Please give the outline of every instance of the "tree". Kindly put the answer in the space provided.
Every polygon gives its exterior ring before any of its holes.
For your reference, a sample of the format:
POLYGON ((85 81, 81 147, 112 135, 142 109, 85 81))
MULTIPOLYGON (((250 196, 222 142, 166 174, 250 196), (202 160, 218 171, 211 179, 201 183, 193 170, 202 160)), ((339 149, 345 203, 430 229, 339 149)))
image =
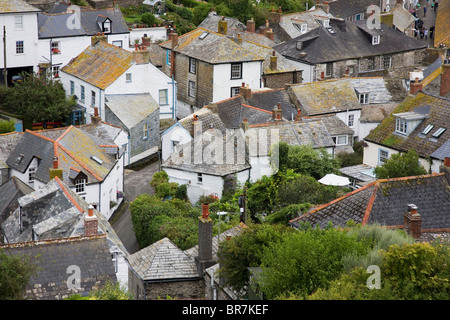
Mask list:
POLYGON ((219 272, 220 276, 226 278, 226 284, 238 292, 249 284, 249 275, 248 267, 259 267, 261 263, 261 259, 265 248, 274 243, 281 241, 285 234, 295 232, 294 228, 280 225, 256 224, 250 224, 241 234, 221 243, 218 253, 221 266, 219 272))
POLYGON ((133 300, 133 295, 129 292, 127 288, 123 287, 122 288, 118 282, 107 281, 102 287, 92 290, 87 297, 84 297, 79 294, 72 295, 64 299, 67 300, 133 300))
POLYGON ((8 121, 0 120, 0 134, 7 133, 15 131, 15 123, 12 119, 8 121))
POLYGON ((33 122, 54 121, 65 121, 69 115, 76 103, 74 97, 67 98, 64 88, 60 82, 38 77, 33 74, 23 73, 24 80, 21 82, 16 82, 14 86, 6 97, 4 102, 8 109, 33 122))
POLYGON ((397 178, 398 177, 414 176, 427 174, 426 170, 423 167, 419 162, 419 157, 414 149, 410 149, 407 153, 394 154, 382 165, 375 168, 374 172, 377 179, 397 178))
POLYGON ((26 288, 30 278, 37 270, 37 267, 32 264, 29 258, 16 255, 18 256, 11 255, 0 249, 0 300, 16 300, 23 299, 26 288))

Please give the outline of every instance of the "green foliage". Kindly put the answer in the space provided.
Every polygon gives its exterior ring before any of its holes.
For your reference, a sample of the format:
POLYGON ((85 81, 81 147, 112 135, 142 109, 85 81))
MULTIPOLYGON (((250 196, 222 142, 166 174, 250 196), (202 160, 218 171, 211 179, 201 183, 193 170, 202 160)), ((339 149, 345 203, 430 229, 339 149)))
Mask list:
POLYGON ((24 298, 25 290, 30 278, 38 269, 38 268, 31 263, 28 257, 17 256, 6 253, 3 249, 0 249, 0 300, 18 300, 24 298))
POLYGON ((356 237, 348 235, 345 231, 329 228, 324 230, 316 229, 312 229, 291 234, 279 242, 269 245, 262 258, 262 268, 261 279, 259 283, 261 290, 268 299, 273 299, 288 292, 293 292, 301 297, 305 297, 321 287, 325 287, 330 281, 339 277, 342 271, 342 257, 349 252, 355 252, 362 253, 366 251, 365 247, 362 243, 357 241, 356 237))
POLYGON ((341 167, 346 167, 361 164, 363 163, 363 141, 356 141, 353 146, 354 152, 352 153, 345 152, 341 152, 336 155, 336 157, 339 161, 341 167))
POLYGON ((63 300, 133 300, 133 295, 129 292, 127 288, 123 287, 122 288, 118 282, 107 281, 103 286, 103 287, 95 289, 90 292, 88 296, 84 297, 79 294, 74 294, 63 300))
POLYGON ((66 98, 65 90, 60 82, 37 77, 33 74, 29 74, 23 73, 24 80, 21 82, 16 82, 5 99, 5 106, 12 112, 16 113, 25 118, 35 122, 50 121, 65 121, 69 115, 76 103, 75 99, 71 98, 66 98))
POLYGON ((218 201, 218 198, 212 195, 202 195, 199 197, 198 204, 210 204, 218 201))
POLYGON ((151 26, 157 22, 157 20, 155 16, 150 12, 145 12, 147 13, 142 14, 141 18, 141 22, 147 25, 151 26))
POLYGON ((393 154, 382 166, 379 166, 374 169, 374 173, 378 179, 382 179, 391 178, 411 176, 423 175, 427 174, 426 170, 420 165, 419 161, 419 157, 414 149, 411 149, 406 153, 393 154))
POLYGON ((200 214, 200 210, 193 207, 188 203, 178 199, 163 201, 156 196, 145 194, 140 194, 130 205, 130 209, 133 226, 138 242, 141 248, 148 246, 165 237, 167 237, 181 249, 183 250, 193 246, 197 243, 197 218, 200 214))
POLYGON ((194 19, 193 22, 195 25, 199 25, 208 15, 213 8, 216 11, 218 15, 223 16, 231 17, 232 15, 230 10, 226 5, 225 3, 222 3, 215 5, 211 3, 199 3, 193 10, 194 19))
POLYGON ((307 203, 303 203, 299 204, 292 204, 277 211, 267 216, 264 222, 271 224, 283 224, 287 226, 289 225, 289 221, 294 218, 298 216, 307 212, 312 206, 311 204, 307 203))
POLYGON ((0 134, 7 133, 15 131, 15 123, 12 119, 8 121, 4 120, 0 120, 0 134))
POLYGON ((296 232, 292 228, 279 225, 255 224, 248 227, 239 235, 221 243, 218 254, 221 264, 219 272, 221 276, 226 278, 227 285, 231 286, 234 290, 239 291, 248 285, 249 275, 248 267, 259 267, 263 256, 264 249, 271 245, 280 241, 286 234, 296 232))
POLYGON ((167 183, 169 182, 169 178, 167 172, 163 170, 162 170, 158 172, 156 172, 153 176, 151 182, 150 180, 150 185, 154 188, 156 189, 157 186, 162 183, 167 183))
POLYGON ((308 145, 301 145, 289 146, 286 142, 281 142, 275 150, 278 150, 279 167, 280 171, 287 169, 291 169, 297 173, 310 176, 316 179, 320 179, 327 174, 337 172, 339 165, 339 160, 335 159, 324 149, 317 150, 308 145))

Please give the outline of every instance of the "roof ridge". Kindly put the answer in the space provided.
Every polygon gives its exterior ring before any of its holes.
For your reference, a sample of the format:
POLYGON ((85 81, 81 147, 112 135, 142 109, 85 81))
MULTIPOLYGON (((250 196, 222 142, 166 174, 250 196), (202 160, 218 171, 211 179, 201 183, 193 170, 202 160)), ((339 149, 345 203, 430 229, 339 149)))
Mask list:
POLYGON ((371 213, 373 207, 379 187, 381 183, 380 180, 376 180, 378 181, 375 181, 374 189, 367 205, 366 210, 364 214, 362 222, 362 226, 364 226, 366 225, 371 213))
POLYGON ((84 211, 80 205, 78 203, 72 196, 58 177, 59 176, 55 176, 54 179, 63 191, 66 196, 69 200, 80 212, 81 213, 85 212, 84 211))
POLYGON ((381 185, 381 183, 397 181, 405 181, 409 180, 427 178, 431 178, 445 175, 445 173, 433 173, 429 174, 412 176, 401 177, 391 178, 380 179, 376 180, 379 181, 381 185))
POLYGON ((50 138, 40 134, 34 131, 28 129, 27 128, 25 132, 29 133, 36 136, 37 137, 38 137, 53 143, 56 141, 50 138))
POLYGON ((266 110, 256 107, 246 104, 242 103, 242 106, 249 108, 250 108, 260 111, 272 114, 272 112, 267 110, 266 110))
POLYGON ((63 243, 69 243, 81 241, 85 240, 89 240, 106 238, 106 234, 102 233, 98 233, 100 234, 85 236, 70 237, 62 238, 52 239, 32 241, 18 242, 2 244, 0 244, 0 248, 12 248, 29 247, 37 245, 47 245, 63 243))

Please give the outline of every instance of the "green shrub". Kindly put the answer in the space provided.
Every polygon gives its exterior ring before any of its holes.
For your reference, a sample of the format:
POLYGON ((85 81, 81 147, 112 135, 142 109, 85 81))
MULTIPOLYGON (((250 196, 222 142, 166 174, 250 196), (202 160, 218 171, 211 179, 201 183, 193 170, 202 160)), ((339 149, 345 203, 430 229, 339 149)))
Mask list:
POLYGON ((0 134, 7 133, 15 131, 15 123, 12 119, 8 121, 4 120, 0 120, 0 134))

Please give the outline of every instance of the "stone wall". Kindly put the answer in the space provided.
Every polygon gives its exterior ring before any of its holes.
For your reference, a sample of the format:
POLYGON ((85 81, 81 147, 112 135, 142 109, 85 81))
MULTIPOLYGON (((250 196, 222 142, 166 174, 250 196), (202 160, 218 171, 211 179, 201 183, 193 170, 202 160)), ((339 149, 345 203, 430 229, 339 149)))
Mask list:
POLYGON ((203 279, 202 279, 187 281, 173 281, 161 282, 147 283, 145 287, 146 296, 146 300, 165 299, 168 297, 178 299, 205 299, 205 284, 203 279))
POLYGON ((276 73, 263 75, 264 87, 273 88, 273 89, 278 88, 284 88, 286 84, 289 84, 302 83, 302 71, 300 70, 301 71, 297 71, 282 73, 276 73))

